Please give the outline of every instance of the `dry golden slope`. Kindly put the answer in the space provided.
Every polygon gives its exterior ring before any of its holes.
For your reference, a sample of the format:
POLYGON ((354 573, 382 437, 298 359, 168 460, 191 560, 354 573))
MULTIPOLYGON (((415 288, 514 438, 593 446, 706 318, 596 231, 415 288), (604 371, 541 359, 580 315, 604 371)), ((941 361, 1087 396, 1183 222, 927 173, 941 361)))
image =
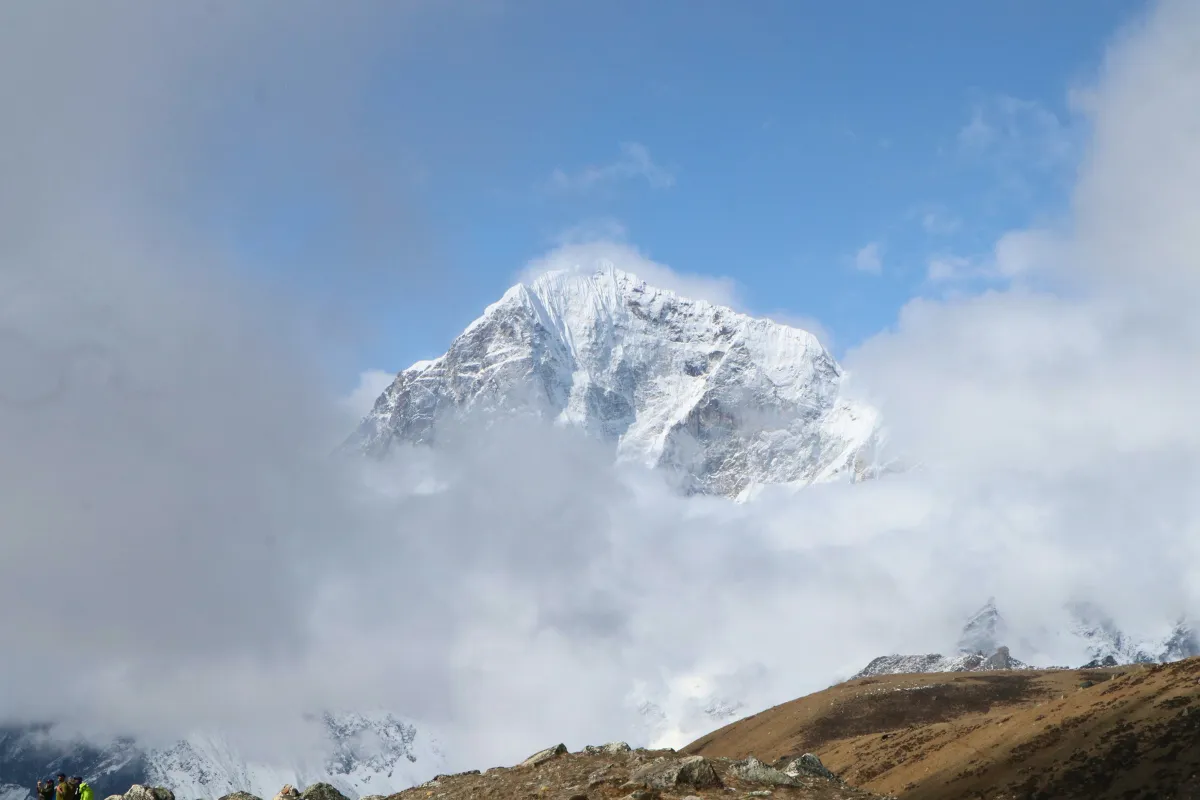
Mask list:
POLYGON ((1171 664, 1080 670, 895 675, 851 681, 768 710, 707 735, 685 748, 683 753, 739 758, 752 753, 765 762, 811 751, 848 783, 880 793, 895 793, 905 800, 1027 799, 1078 798, 1082 800, 1200 798, 1200 657, 1171 664))

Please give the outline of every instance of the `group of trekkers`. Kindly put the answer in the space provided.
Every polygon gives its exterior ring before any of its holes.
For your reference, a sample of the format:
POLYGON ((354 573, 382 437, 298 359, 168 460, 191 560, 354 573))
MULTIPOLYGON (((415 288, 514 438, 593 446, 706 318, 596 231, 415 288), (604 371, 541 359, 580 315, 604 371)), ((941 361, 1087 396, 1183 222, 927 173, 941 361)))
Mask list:
POLYGON ((37 788, 38 800, 94 800, 94 794, 91 786, 79 777, 67 777, 63 772, 57 776, 57 782, 53 779, 38 781, 37 788))

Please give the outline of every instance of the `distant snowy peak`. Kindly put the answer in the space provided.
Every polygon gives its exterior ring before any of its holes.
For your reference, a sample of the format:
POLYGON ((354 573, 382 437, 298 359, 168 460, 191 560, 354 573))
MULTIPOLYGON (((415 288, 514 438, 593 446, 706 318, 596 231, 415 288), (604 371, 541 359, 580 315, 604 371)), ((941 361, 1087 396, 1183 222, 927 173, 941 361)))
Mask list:
POLYGON ((970 617, 964 627, 958 643, 959 653, 980 653, 989 654, 995 652, 1006 633, 1006 626, 995 605, 994 598, 989 598, 988 602, 978 611, 970 617))
MULTIPOLYGON (((1088 660, 1082 667, 1117 666, 1138 663, 1165 663, 1200 655, 1200 635, 1186 618, 1180 620, 1167 636, 1137 638, 1122 633, 1110 617, 1097 604, 1082 602, 1067 606, 1073 621, 1067 635, 1079 643, 1088 660)), ((952 657, 939 654, 902 655, 896 654, 875 658, 851 679, 880 675, 919 672, 947 672, 1034 668, 1014 658, 1002 643, 1008 635, 1008 627, 992 598, 966 621, 958 643, 958 654, 952 657)))
POLYGON ((1112 618, 1096 604, 1080 601, 1069 606, 1073 621, 1071 634, 1082 641, 1090 658, 1089 665, 1147 663, 1167 663, 1200 654, 1200 638, 1191 622, 1186 617, 1180 619, 1166 636, 1148 637, 1130 636, 1120 630, 1112 618))
POLYGON ((666 471, 683 491, 746 497, 758 486, 861 479, 878 473, 879 420, 875 409, 842 396, 843 371, 811 333, 646 285, 636 277, 607 265, 593 272, 556 271, 510 289, 459 336, 441 358, 419 362, 398 374, 360 425, 350 444, 370 454, 381 455, 396 443, 434 443, 444 422, 473 415, 531 414, 580 429, 615 446, 616 456, 666 471))
POLYGON ((329 783, 351 798, 375 794, 390 795, 417 784, 438 770, 444 760, 436 741, 420 733, 416 727, 388 713, 367 713, 326 714, 311 720, 325 731, 330 747, 324 757, 310 761, 298 760, 285 764, 264 764, 247 761, 220 736, 194 735, 168 749, 147 753, 147 779, 154 784, 171 788, 180 798, 220 797, 235 791, 247 791, 259 797, 273 796, 284 783, 302 787, 319 782, 329 783))
POLYGON ((958 654, 949 657, 938 653, 914 655, 895 654, 874 658, 864 669, 853 675, 851 679, 891 674, 930 672, 949 672, 1029 669, 1030 666, 1012 656, 1008 647, 1000 642, 1007 632, 1007 626, 992 597, 986 604, 967 619, 958 642, 958 654))

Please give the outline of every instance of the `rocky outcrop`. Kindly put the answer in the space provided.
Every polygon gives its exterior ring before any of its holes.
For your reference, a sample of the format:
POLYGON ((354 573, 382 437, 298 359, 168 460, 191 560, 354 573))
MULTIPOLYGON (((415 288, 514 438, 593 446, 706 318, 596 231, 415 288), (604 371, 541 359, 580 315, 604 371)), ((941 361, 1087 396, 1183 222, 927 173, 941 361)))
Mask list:
POLYGON ((812 775, 831 780, 837 780, 837 776, 827 768, 815 754, 805 753, 799 757, 791 760, 783 767, 782 771, 789 776, 798 777, 802 775, 812 775))
POLYGON ((683 758, 665 758, 646 765, 635 771, 630 778, 631 782, 641 783, 651 788, 662 789, 670 789, 681 787, 707 788, 721 785, 721 781, 710 761, 702 756, 692 756, 683 758))
POLYGON ((175 800, 174 793, 163 787, 151 787, 138 784, 134 784, 123 796, 124 800, 175 800))
POLYGON ((620 741, 616 741, 597 746, 593 745, 589 745, 584 748, 584 752, 589 755, 609 754, 612 755, 631 752, 631 747, 626 742, 620 741))
POLYGON ((862 670, 852 676, 850 680, 894 674, 1030 669, 1030 666, 1012 657, 1007 647, 1002 646, 989 656, 978 653, 962 654, 950 657, 939 654, 911 655, 894 654, 875 658, 862 670))
POLYGON ((561 743, 550 748, 539 751, 528 758, 519 765, 521 767, 536 767, 568 752, 566 746, 561 743))
POLYGON ((796 775, 792 775, 763 763, 756 758, 751 757, 734 763, 730 768, 730 772, 745 782, 773 786, 797 786, 801 785, 796 775))
POLYGON ((1013 657, 1008 647, 996 641, 1008 629, 992 598, 987 603, 970 617, 964 625, 958 644, 959 652, 952 657, 937 653, 910 655, 894 654, 875 658, 863 669, 852 676, 850 680, 896 674, 1030 669, 1030 666, 1013 657))
POLYGON ((218 800, 262 800, 262 799, 250 793, 242 791, 238 791, 223 796, 218 800))
POLYGON ((321 782, 312 785, 305 789, 300 795, 301 800, 349 800, 346 796, 330 784, 321 782))

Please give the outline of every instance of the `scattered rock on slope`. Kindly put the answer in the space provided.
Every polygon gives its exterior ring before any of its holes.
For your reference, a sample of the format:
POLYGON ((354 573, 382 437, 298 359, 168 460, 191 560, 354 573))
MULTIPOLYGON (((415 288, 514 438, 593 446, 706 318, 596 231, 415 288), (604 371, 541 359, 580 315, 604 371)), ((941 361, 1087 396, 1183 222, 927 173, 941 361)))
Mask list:
POLYGON ((438 777, 437 781, 396 794, 387 800, 423 799, 431 795, 442 800, 465 800, 483 797, 542 797, 553 800, 596 800, 619 797, 628 800, 668 800, 675 797, 696 800, 745 796, 801 800, 879 800, 880 796, 845 784, 826 770, 819 759, 810 754, 789 760, 786 771, 771 767, 755 759, 741 760, 683 755, 672 750, 634 750, 620 742, 602 746, 590 746, 575 754, 556 747, 534 754, 542 759, 531 767, 527 761, 515 767, 438 777))
POLYGON ((781 770, 801 748, 817 753, 843 780, 878 793, 895 792, 908 800, 1013 800, 1017 798, 1053 798, 1057 800, 1125 800, 1129 798, 1200 798, 1200 749, 1191 745, 1200 740, 1200 657, 1164 665, 1138 665, 1086 670, 1030 670, 988 673, 892 675, 845 683, 762 712, 714 732, 682 749, 684 753, 707 756, 711 761, 757 754, 781 770))

